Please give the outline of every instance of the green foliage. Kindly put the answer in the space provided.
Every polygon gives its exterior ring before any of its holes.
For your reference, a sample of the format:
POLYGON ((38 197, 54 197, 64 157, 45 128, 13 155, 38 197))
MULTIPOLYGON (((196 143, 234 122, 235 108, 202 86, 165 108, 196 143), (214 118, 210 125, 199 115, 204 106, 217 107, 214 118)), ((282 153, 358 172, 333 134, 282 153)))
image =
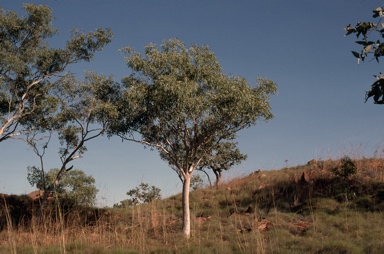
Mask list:
POLYGON ((49 7, 42 5, 24 4, 27 17, 18 17, 16 12, 0 9, 0 57, 1 61, 0 66, 0 142, 17 135, 27 129, 46 129, 52 112, 58 109, 60 100, 51 92, 55 84, 55 78, 59 77, 69 65, 82 61, 90 61, 96 52, 101 51, 103 47, 111 41, 112 33, 109 29, 98 29, 94 32, 85 33, 75 30, 64 48, 50 48, 48 42, 58 31, 52 27, 53 16, 49 7))
POLYGON ((118 115, 118 109, 116 102, 120 94, 120 88, 111 76, 107 77, 91 72, 87 72, 84 81, 77 81, 74 76, 69 74, 62 77, 55 83, 51 90, 55 97, 58 101, 56 110, 50 112, 49 118, 45 120, 45 129, 33 129, 27 132, 27 142, 33 148, 35 153, 40 157, 41 167, 43 170, 43 156, 50 140, 51 133, 47 142, 44 138, 47 128, 49 133, 56 132, 60 143, 59 153, 61 161, 60 169, 57 173, 55 181, 52 181, 48 189, 53 190, 60 181, 64 174, 68 171, 68 163, 82 156, 87 150, 86 143, 104 134, 114 120, 118 115), (39 143, 43 143, 42 148, 43 151, 39 151, 38 147, 39 143))
POLYGON ((233 166, 239 164, 245 159, 246 161, 247 155, 241 154, 239 149, 236 147, 237 143, 229 142, 223 142, 218 145, 217 149, 212 150, 211 154, 207 155, 201 164, 198 170, 204 171, 204 167, 205 168, 211 169, 214 173, 216 177, 216 185, 217 187, 221 179, 223 170, 229 170, 233 166))
POLYGON ((352 176, 356 174, 357 170, 355 163, 347 156, 346 156, 341 159, 341 165, 332 169, 331 170, 334 175, 339 179, 340 183, 340 185, 345 192, 345 198, 348 200, 352 199, 356 196, 355 195, 354 191, 351 190, 349 181, 352 176))
MULTIPOLYGON (((96 195, 98 191, 95 185, 95 179, 91 176, 87 176, 82 170, 78 170, 74 169, 67 172, 63 176, 60 182, 56 187, 55 192, 59 198, 64 198, 72 202, 77 205, 82 205, 91 206, 95 204, 96 195)), ((28 180, 31 185, 36 187, 41 190, 47 190, 52 183, 56 178, 57 174, 59 173, 59 169, 51 169, 45 174, 43 170, 35 167, 28 167, 28 180)))
MULTIPOLYGON (((272 118, 268 101, 270 94, 276 93, 276 84, 266 79, 258 79, 258 86, 250 87, 244 78, 224 75, 213 52, 206 46, 193 46, 186 48, 182 42, 176 39, 170 39, 163 43, 161 49, 152 44, 145 47, 145 57, 129 48, 124 49, 128 66, 132 69, 133 74, 127 77, 123 81, 128 88, 123 95, 125 100, 125 109, 121 109, 125 117, 124 124, 131 119, 135 119, 142 124, 135 129, 142 135, 141 143, 157 148, 160 153, 161 157, 183 174, 190 170, 188 165, 193 165, 192 170, 197 167, 202 160, 206 159, 217 151, 223 142, 232 141, 237 131, 249 127, 254 124, 260 119, 268 120, 272 118)), ((122 127, 120 133, 124 132, 122 127)))
POLYGON ((341 166, 337 167, 332 169, 332 172, 338 177, 345 181, 349 178, 355 174, 356 174, 357 170, 355 163, 347 156, 346 156, 341 159, 341 166))
POLYGON ((204 182, 203 180, 199 174, 193 174, 191 178, 191 186, 192 190, 196 190, 203 187, 204 182))
POLYGON ((384 17, 382 8, 378 6, 373 12, 373 18, 379 18, 378 23, 366 22, 359 22, 353 27, 350 23, 345 29, 347 32, 346 36, 351 34, 355 34, 358 40, 362 36, 361 40, 356 41, 357 44, 364 48, 359 52, 352 51, 352 54, 358 59, 358 63, 361 59, 362 62, 370 53, 378 62, 380 57, 384 56, 384 43, 379 40, 384 37, 384 23, 381 23, 382 18, 384 17))
POLYGON ((44 170, 42 170, 37 167, 33 166, 29 166, 28 168, 28 172, 27 179, 31 186, 34 186, 40 190, 44 190, 48 187, 49 181, 48 177, 45 174, 44 170))
POLYGON ((155 186, 151 186, 150 187, 148 183, 140 183, 140 185, 133 189, 129 190, 126 194, 131 197, 131 198, 124 200, 120 202, 120 205, 116 204, 115 203, 114 207, 129 207, 134 206, 145 203, 151 203, 152 201, 161 199, 161 190, 155 186))
POLYGON ((78 81, 71 75, 67 75, 58 81, 54 91, 56 95, 60 100, 59 107, 54 116, 51 120, 52 128, 58 132, 60 142, 62 146, 60 150, 60 155, 63 161, 70 159, 76 154, 80 156, 86 151, 85 142, 104 134, 113 118, 116 118, 118 114, 118 109, 115 104, 119 95, 119 85, 114 81, 112 76, 108 77, 91 72, 87 72, 84 81, 78 81))

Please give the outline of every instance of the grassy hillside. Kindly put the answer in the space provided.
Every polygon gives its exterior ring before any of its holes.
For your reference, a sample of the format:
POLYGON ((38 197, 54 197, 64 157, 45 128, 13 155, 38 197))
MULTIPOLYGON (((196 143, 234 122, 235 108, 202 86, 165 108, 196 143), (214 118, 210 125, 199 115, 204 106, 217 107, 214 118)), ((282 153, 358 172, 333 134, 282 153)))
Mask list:
POLYGON ((354 161, 357 173, 343 178, 335 176, 334 169, 342 169, 341 161, 312 161, 307 165, 271 171, 259 171, 242 178, 234 179, 215 188, 199 189, 191 193, 192 238, 187 241, 181 233, 181 195, 128 209, 118 208, 99 209, 71 208, 63 206, 55 206, 45 212, 43 220, 39 224, 33 215, 33 211, 19 214, 23 205, 34 207, 26 197, 18 204, 4 204, 4 200, 10 200, 3 195, 0 209, 0 253, 280 253, 384 253, 384 232, 382 228, 384 221, 384 160, 375 158, 354 161))

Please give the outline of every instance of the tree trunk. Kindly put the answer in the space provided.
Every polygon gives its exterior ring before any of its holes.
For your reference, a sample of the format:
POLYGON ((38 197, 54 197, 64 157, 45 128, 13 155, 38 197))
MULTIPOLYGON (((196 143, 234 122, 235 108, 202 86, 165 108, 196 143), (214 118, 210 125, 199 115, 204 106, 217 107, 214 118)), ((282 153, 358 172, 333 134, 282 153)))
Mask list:
POLYGON ((189 194, 191 178, 191 173, 186 173, 184 178, 183 185, 182 199, 183 217, 183 231, 184 235, 188 238, 190 237, 190 217, 189 198, 189 194))
POLYGON ((209 175, 205 170, 200 170, 206 174, 210 187, 212 187, 212 183, 209 175))
POLYGON ((73 166, 72 166, 68 169, 66 169, 66 164, 64 164, 61 168, 54 181, 48 187, 44 189, 43 196, 40 202, 40 205, 36 212, 36 218, 37 218, 39 223, 41 223, 42 222, 43 210, 45 207, 48 200, 50 194, 51 194, 56 190, 56 186, 58 185, 60 180, 64 174, 73 168, 73 166))
POLYGON ((213 171, 216 177, 216 180, 215 185, 217 189, 221 181, 222 175, 222 171, 220 170, 215 171, 215 170, 213 171))

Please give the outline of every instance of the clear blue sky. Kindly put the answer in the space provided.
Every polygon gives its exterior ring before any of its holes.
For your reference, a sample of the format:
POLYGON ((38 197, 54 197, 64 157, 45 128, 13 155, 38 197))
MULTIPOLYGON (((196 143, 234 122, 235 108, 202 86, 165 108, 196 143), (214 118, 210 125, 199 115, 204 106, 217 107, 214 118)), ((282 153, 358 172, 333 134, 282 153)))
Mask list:
MULTIPOLYGON (((267 123, 262 122, 240 133, 238 139, 240 150, 248 155, 247 161, 225 173, 224 179, 248 174, 257 169, 267 170, 304 164, 311 159, 321 159, 338 158, 344 155, 372 157, 375 150, 382 150, 384 131, 384 105, 374 105, 371 100, 364 105, 364 95, 374 81, 373 75, 383 71, 382 65, 373 61, 358 65, 350 51, 359 49, 354 43, 354 36, 344 37, 344 27, 350 23, 354 24, 358 21, 371 20, 371 11, 384 3, 380 1, 350 0, 288 1, 284 0, 236 1, 224 1, 128 0, 85 0, 29 1, 38 4, 46 4, 51 7, 56 18, 54 26, 60 30, 60 35, 53 41, 54 45, 63 45, 73 27, 77 27, 85 31, 109 27, 114 31, 113 42, 89 64, 78 64, 71 69, 80 75, 87 69, 108 75, 113 74, 117 80, 130 73, 118 49, 128 45, 140 51, 150 43, 160 44, 165 39, 177 37, 188 46, 192 44, 208 45, 218 58, 225 73, 242 76, 252 84, 257 77, 266 77, 278 83, 278 95, 272 98, 271 103, 275 118, 267 123)), ((94 177, 100 190, 99 205, 111 205, 128 197, 124 194, 143 181, 161 188, 164 196, 181 192, 181 184, 176 174, 161 160, 155 151, 151 152, 138 144, 123 142, 116 138, 110 139, 102 138, 87 144, 88 151, 83 158, 73 162, 74 167, 83 170, 94 177)), ((0 193, 23 194, 32 190, 27 181, 27 165, 38 165, 37 156, 22 142, 8 140, 0 144, 0 193)), ((46 158, 47 168, 58 167, 60 162, 55 145, 51 145, 46 158)), ((23 13, 21 0, 6 0, 0 4, 2 8, 23 13)))

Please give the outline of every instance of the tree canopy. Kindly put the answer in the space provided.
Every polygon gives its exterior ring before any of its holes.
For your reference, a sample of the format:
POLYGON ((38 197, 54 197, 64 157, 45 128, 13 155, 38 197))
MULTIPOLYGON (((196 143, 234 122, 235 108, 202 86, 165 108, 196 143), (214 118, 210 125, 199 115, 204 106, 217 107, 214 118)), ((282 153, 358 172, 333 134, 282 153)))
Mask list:
POLYGON ((119 203, 121 204, 115 204, 114 207, 129 207, 134 206, 145 203, 151 203, 152 201, 161 199, 161 190, 155 186, 153 185, 151 186, 147 183, 143 183, 143 181, 140 185, 130 190, 126 193, 130 198, 124 200, 119 203))
POLYGON ((113 118, 113 101, 116 95, 116 86, 111 77, 106 77, 89 72, 85 76, 85 82, 80 82, 70 73, 65 71, 69 65, 82 61, 88 62, 93 59, 95 53, 102 50, 104 46, 111 42, 112 33, 110 29, 97 29, 93 32, 85 33, 77 29, 73 30, 70 38, 62 48, 50 47, 49 42, 59 31, 52 27, 53 16, 49 7, 44 5, 23 4, 27 15, 19 17, 14 11, 0 10, 0 142, 16 136, 28 143, 39 157, 41 166, 40 170, 44 171, 43 164, 43 157, 53 133, 57 134, 61 145, 59 152, 61 162, 56 177, 48 189, 52 190, 57 186, 61 178, 71 167, 67 167, 68 163, 79 157, 86 151, 85 142, 103 134, 107 127, 108 119, 113 118))
MULTIPOLYGON (((82 205, 91 206, 95 204, 96 196, 98 191, 95 185, 95 180, 92 176, 88 176, 81 170, 73 169, 63 176, 59 184, 56 186, 55 191, 58 198, 64 198, 77 205, 82 205)), ((41 190, 46 190, 49 186, 55 179, 60 170, 59 168, 52 169, 45 173, 41 169, 34 167, 30 167, 28 171, 28 180, 31 185, 36 187, 41 190)))
POLYGON ((49 7, 42 5, 24 4, 24 8, 27 13, 27 17, 20 17, 13 11, 7 11, 0 9, 0 121, 0 142, 18 135, 25 129, 42 127, 41 120, 48 115, 51 109, 55 110, 55 101, 50 90, 54 81, 54 77, 58 78, 69 65, 82 61, 90 61, 96 52, 101 51, 105 45, 111 41, 112 33, 109 29, 98 29, 94 32, 84 33, 78 30, 73 30, 71 37, 63 48, 51 48, 48 42, 50 38, 56 35, 58 31, 52 27, 53 16, 49 7))
POLYGON ((212 151, 212 154, 207 155, 206 157, 197 169, 206 173, 205 169, 211 169, 214 174, 216 178, 215 185, 218 186, 221 180, 223 170, 229 170, 233 166, 239 164, 245 159, 246 161, 247 155, 241 153, 239 149, 236 145, 236 143, 230 142, 221 142, 217 149, 212 151))
POLYGON ((199 46, 193 45, 187 49, 179 39, 170 39, 165 41, 160 48, 153 44, 146 46, 144 56, 130 48, 123 49, 128 67, 132 69, 132 74, 122 80, 127 89, 122 93, 125 107, 121 110, 124 118, 120 121, 121 125, 113 130, 121 136, 132 134, 131 129, 140 134, 140 138, 130 136, 125 138, 135 141, 158 150, 161 156, 179 176, 183 183, 183 207, 184 211, 183 230, 186 235, 190 235, 189 206, 189 191, 191 176, 195 169, 221 147, 223 143, 234 141, 237 132, 253 125, 259 120, 269 120, 273 117, 269 103, 270 95, 276 92, 276 84, 270 80, 261 78, 257 79, 256 86, 250 86, 245 78, 234 76, 229 76, 223 73, 217 58, 208 46, 199 46))

